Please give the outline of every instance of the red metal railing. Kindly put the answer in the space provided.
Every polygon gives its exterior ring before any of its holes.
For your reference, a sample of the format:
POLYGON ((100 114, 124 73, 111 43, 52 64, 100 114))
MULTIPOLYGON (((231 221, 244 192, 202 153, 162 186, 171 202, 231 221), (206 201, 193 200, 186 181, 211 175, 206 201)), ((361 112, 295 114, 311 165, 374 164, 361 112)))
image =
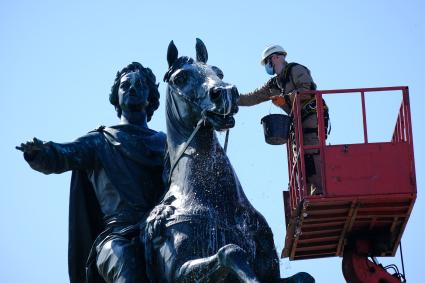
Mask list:
MULTIPOLYGON (((303 139, 301 115, 301 107, 298 95, 295 97, 293 108, 294 130, 289 139, 287 145, 289 179, 290 205, 293 211, 303 199, 308 196, 304 157, 305 151, 314 149, 319 150, 320 160, 322 164, 321 168, 322 192, 322 196, 326 196, 326 175, 324 163, 326 151, 326 138, 324 116, 324 108, 322 96, 332 94, 359 93, 361 97, 362 112, 363 134, 364 144, 368 144, 368 131, 366 115, 366 110, 365 93, 389 91, 402 91, 402 101, 392 139, 393 143, 405 143, 409 144, 409 159, 414 161, 413 150, 413 144, 411 118, 409 99, 408 87, 404 86, 396 87, 368 88, 328 90, 322 90, 305 92, 305 94, 311 94, 315 96, 317 108, 318 130, 319 143, 316 145, 304 145, 303 139)), ((414 174, 414 162, 411 162, 412 166, 411 170, 414 174)))

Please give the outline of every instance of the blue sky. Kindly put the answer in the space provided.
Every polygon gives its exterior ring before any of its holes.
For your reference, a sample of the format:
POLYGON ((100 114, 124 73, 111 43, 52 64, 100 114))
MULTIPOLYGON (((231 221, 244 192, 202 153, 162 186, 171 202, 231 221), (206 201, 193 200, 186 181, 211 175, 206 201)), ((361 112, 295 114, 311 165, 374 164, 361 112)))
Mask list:
MULTIPOLYGON (((181 54, 194 56, 195 37, 203 39, 209 51, 209 63, 219 66, 224 71, 225 81, 234 83, 242 93, 258 87, 268 79, 263 67, 259 65, 261 51, 269 44, 281 44, 288 52, 288 59, 308 66, 319 88, 328 89, 406 85, 410 88, 418 193, 418 197, 403 238, 403 250, 408 282, 422 282, 422 259, 424 254, 422 220, 425 215, 425 202, 421 192, 424 185, 425 137, 423 130, 425 94, 424 78, 425 2, 419 0, 335 1, 164 1, 17 1, 0 1, 0 81, 1 109, 4 117, 0 122, 2 131, 1 158, 0 213, 3 225, 0 235, 0 282, 68 282, 67 267, 67 240, 68 202, 70 173, 46 176, 30 169, 14 146, 35 136, 43 140, 61 142, 71 141, 100 125, 112 125, 118 122, 113 108, 107 99, 116 72, 131 61, 138 61, 152 69, 160 83, 161 105, 149 125, 153 129, 165 131, 164 108, 165 85, 161 80, 167 68, 166 51, 169 41, 173 39, 181 54)), ((247 195, 256 208, 264 215, 272 227, 278 252, 282 250, 285 233, 282 194, 288 183, 286 148, 265 144, 260 121, 261 117, 269 113, 281 113, 270 102, 253 107, 242 108, 236 116, 236 126, 230 133, 229 156, 247 195)), ((329 98, 333 131, 328 143, 358 143, 358 99, 347 97, 329 98)), ((391 136, 399 101, 396 95, 383 98, 371 97, 368 119, 374 141, 388 141, 391 136)), ((305 261, 281 260, 281 270, 285 277, 302 270, 309 272, 320 282, 343 282, 340 257, 305 261)), ((380 260, 385 264, 400 262, 398 256, 380 260)))

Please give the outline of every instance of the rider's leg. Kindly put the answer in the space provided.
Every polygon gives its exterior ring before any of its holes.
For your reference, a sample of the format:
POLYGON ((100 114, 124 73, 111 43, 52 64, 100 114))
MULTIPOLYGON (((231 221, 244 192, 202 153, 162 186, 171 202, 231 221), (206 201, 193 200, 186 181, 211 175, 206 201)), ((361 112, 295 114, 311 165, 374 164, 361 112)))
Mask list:
POLYGON ((145 265, 143 259, 143 255, 140 244, 136 241, 132 241, 122 236, 115 236, 103 242, 101 246, 98 247, 98 251, 96 263, 99 273, 107 283, 121 283, 144 282, 148 282, 145 270, 145 265))

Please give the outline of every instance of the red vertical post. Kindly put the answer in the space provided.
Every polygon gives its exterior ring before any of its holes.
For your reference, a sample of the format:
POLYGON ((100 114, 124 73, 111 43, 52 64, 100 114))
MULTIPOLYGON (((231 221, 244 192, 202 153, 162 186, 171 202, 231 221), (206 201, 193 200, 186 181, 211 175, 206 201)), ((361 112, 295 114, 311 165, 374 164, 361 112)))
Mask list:
POLYGON ((317 109, 316 110, 318 124, 318 128, 319 146, 320 147, 319 151, 319 155, 321 166, 321 182, 322 192, 325 196, 326 194, 326 181, 325 162, 324 164, 325 158, 325 148, 326 144, 325 140, 326 140, 325 132, 326 130, 324 120, 324 107, 323 103, 322 94, 321 92, 316 92, 315 95, 317 109))
POLYGON ((288 175, 289 180, 288 181, 288 187, 290 196, 291 212, 294 207, 294 192, 292 182, 292 153, 290 149, 290 145, 292 142, 292 140, 290 136, 287 143, 287 149, 288 175))
POLYGON ((398 140, 399 142, 403 141, 403 116, 404 108, 403 104, 405 103, 402 103, 399 115, 400 119, 399 118, 397 125, 398 123, 398 140))
POLYGON ((396 132, 397 128, 397 123, 396 123, 393 134, 392 141, 393 142, 397 142, 397 136, 396 132))
POLYGON ((411 128, 410 113, 409 96, 408 89, 406 88, 404 89, 403 90, 403 100, 402 102, 404 123, 403 124, 404 131, 405 135, 405 139, 404 140, 409 143, 413 137, 411 135, 411 128))
POLYGON ((365 100, 364 91, 361 91, 361 95, 362 111, 363 124, 364 138, 364 143, 368 143, 367 123, 366 116, 366 111, 365 100))
POLYGON ((398 142, 402 142, 403 140, 403 127, 404 123, 403 123, 405 108, 404 99, 403 97, 402 101, 399 114, 398 115, 398 119, 396 124, 397 128, 398 142))
POLYGON ((402 115, 401 124, 401 140, 407 142, 407 137, 406 120, 407 113, 406 108, 404 102, 402 104, 402 110, 401 117, 402 115))
POLYGON ((293 191, 291 181, 292 183, 292 179, 291 177, 292 173, 291 160, 292 160, 291 153, 289 145, 291 143, 291 139, 289 136, 289 138, 286 145, 287 149, 287 153, 288 173, 288 187, 290 198, 290 200, 291 212, 293 208, 293 191))
POLYGON ((306 194, 306 180, 304 156, 304 147, 303 136, 300 103, 299 95, 294 96, 294 106, 295 110, 294 117, 295 128, 296 148, 300 150, 297 152, 297 162, 301 166, 297 166, 299 170, 298 176, 301 176, 299 184, 300 196, 298 202, 300 202, 306 194), (299 157, 299 163, 298 161, 299 157))
POLYGON ((398 114, 397 119, 394 131, 394 140, 395 142, 399 142, 398 127, 399 116, 398 114))
POLYGON ((416 190, 416 175, 415 171, 414 154, 413 145, 412 126, 411 117, 409 96, 408 87, 404 87, 406 88, 403 88, 403 103, 406 115, 406 120, 407 140, 408 145, 409 143, 410 151, 410 158, 412 177, 412 181, 414 184, 416 190))

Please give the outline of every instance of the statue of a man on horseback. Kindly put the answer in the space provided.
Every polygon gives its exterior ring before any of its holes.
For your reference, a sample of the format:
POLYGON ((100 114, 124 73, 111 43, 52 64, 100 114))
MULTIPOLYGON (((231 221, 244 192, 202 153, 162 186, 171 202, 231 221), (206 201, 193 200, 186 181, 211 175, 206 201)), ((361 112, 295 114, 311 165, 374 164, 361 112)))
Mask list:
POLYGON ((117 74, 109 99, 114 106, 121 121, 119 125, 98 128, 70 143, 43 142, 35 138, 17 147, 32 168, 46 174, 73 171, 70 199, 69 269, 71 283, 132 282, 171 282, 245 282, 249 283, 268 282, 313 282, 309 276, 286 279, 280 279, 279 262, 273 240, 273 234, 265 219, 249 202, 226 154, 217 139, 215 131, 227 130, 235 125, 234 115, 238 110, 237 102, 239 94, 235 86, 223 81, 223 73, 218 67, 207 65, 208 53, 203 41, 196 39, 196 60, 185 56, 179 57, 177 49, 173 42, 169 44, 167 58, 169 68, 164 77, 167 83, 166 104, 166 117, 167 135, 148 129, 147 124, 159 104, 158 86, 151 70, 133 62, 117 74), (163 174, 165 155, 168 162, 163 174))

